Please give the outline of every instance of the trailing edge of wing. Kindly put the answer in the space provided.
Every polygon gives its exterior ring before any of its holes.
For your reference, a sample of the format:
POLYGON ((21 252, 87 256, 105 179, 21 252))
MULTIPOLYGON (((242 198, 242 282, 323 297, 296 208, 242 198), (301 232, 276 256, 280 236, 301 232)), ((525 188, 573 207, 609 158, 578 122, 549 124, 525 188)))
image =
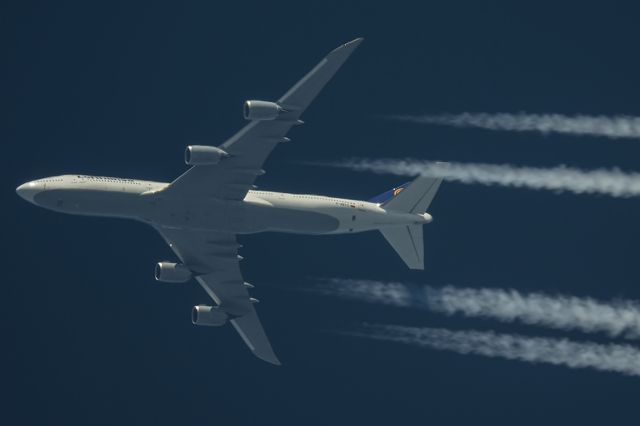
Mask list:
POLYGON ((327 83, 364 39, 358 38, 336 48, 332 51, 324 58, 309 72, 283 95, 278 101, 280 105, 295 107, 296 116, 300 116, 327 83))
POLYGON ((272 364, 280 365, 253 305, 246 285, 241 275, 237 253, 238 246, 235 235, 209 231, 200 231, 155 227, 184 264, 211 271, 199 275, 195 278, 214 301, 232 316, 231 323, 238 332, 251 351, 258 357, 272 364), (211 254, 212 247, 216 249, 215 253, 211 254))
POLYGON ((274 352, 255 311, 231 320, 232 324, 255 356, 265 361, 275 365, 281 365, 281 364, 274 352))

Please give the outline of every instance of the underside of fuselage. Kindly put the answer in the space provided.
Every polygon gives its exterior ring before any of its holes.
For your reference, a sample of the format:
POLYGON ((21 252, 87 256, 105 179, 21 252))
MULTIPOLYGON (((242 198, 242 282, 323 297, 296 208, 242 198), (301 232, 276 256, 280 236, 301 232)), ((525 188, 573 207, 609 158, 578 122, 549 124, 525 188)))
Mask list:
POLYGON ((249 194, 245 201, 228 201, 167 196, 161 191, 167 184, 154 182, 123 180, 126 184, 118 185, 115 178, 103 178, 108 181, 88 184, 75 178, 65 177, 51 177, 28 183, 22 186, 18 193, 28 200, 39 206, 61 213, 80 215, 134 219, 157 225, 175 228, 202 229, 241 234, 246 234, 270 231, 310 234, 320 234, 336 232, 340 227, 340 220, 328 211, 316 211, 308 206, 293 207, 285 202, 278 204, 277 200, 260 198, 249 194))
POLYGON ((388 211, 375 204, 360 201, 302 194, 292 194, 263 191, 249 191, 243 200, 223 200, 207 197, 177 196, 164 190, 168 184, 164 183, 126 179, 68 175, 37 180, 21 186, 18 191, 24 198, 38 205, 54 211, 70 214, 134 219, 159 226, 177 229, 197 229, 237 234, 247 234, 271 231, 312 235, 360 232, 394 226, 425 223, 430 219, 419 215, 388 211))

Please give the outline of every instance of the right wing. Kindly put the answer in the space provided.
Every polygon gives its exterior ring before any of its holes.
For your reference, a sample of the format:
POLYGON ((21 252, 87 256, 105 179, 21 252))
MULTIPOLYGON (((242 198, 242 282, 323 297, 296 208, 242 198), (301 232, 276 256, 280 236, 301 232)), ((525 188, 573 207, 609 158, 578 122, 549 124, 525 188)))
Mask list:
POLYGON ((272 364, 280 365, 257 315, 241 273, 237 251, 239 247, 234 234, 198 230, 176 229, 158 226, 154 226, 176 254, 182 263, 194 271, 195 278, 212 299, 231 316, 230 321, 247 345, 256 356, 272 364))
POLYGON ((335 49, 324 58, 304 77, 281 97, 277 103, 285 108, 289 108, 285 118, 268 121, 252 121, 219 147, 231 155, 215 165, 193 166, 162 191, 182 196, 212 197, 229 200, 242 200, 257 177, 263 173, 262 165, 277 144, 288 139, 284 138, 292 126, 300 123, 299 118, 326 84, 343 64, 363 39, 358 38, 335 49))

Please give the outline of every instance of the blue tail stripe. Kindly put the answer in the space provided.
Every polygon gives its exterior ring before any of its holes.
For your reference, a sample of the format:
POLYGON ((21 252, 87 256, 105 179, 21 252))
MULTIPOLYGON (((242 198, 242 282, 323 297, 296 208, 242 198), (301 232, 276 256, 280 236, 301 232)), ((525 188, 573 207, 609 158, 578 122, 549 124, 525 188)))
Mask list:
POLYGON ((383 204, 387 202, 393 198, 402 190, 408 186, 412 182, 410 181, 376 196, 368 200, 369 202, 379 204, 383 204))

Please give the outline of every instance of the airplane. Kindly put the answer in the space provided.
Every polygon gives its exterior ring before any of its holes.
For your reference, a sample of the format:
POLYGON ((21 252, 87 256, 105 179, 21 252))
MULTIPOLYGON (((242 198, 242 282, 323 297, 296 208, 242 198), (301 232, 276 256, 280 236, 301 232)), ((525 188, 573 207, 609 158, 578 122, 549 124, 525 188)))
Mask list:
POLYGON ((215 302, 215 306, 199 305, 192 308, 192 324, 200 326, 221 326, 230 321, 255 356, 272 364, 280 365, 254 308, 256 301, 248 292, 254 287, 242 279, 237 235, 272 231, 302 234, 340 234, 379 230, 410 269, 424 269, 423 225, 432 221, 431 215, 426 212, 441 183, 439 178, 421 177, 365 201, 314 195, 285 193, 256 190, 253 182, 264 173, 263 164, 273 149, 281 143, 290 141, 286 135, 292 127, 302 124, 300 117, 316 96, 363 40, 358 38, 333 50, 277 101, 247 100, 243 106, 243 117, 250 122, 220 146, 188 146, 185 151, 185 163, 191 167, 171 183, 85 175, 63 175, 35 180, 19 186, 16 191, 20 197, 40 207, 68 214, 125 218, 146 222, 158 231, 177 256, 179 262, 162 261, 155 265, 155 279, 160 282, 181 283, 195 279, 215 302))

